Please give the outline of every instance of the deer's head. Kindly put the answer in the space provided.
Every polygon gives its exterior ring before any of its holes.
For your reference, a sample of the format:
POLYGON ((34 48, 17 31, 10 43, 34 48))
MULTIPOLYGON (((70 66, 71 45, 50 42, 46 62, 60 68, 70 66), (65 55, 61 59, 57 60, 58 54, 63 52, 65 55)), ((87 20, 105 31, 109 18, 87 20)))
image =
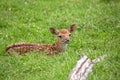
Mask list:
POLYGON ((75 28, 75 24, 74 24, 72 25, 71 25, 69 29, 63 29, 57 30, 54 28, 50 28, 50 32, 58 37, 59 42, 62 43, 68 43, 70 40, 71 33, 73 32, 75 28))

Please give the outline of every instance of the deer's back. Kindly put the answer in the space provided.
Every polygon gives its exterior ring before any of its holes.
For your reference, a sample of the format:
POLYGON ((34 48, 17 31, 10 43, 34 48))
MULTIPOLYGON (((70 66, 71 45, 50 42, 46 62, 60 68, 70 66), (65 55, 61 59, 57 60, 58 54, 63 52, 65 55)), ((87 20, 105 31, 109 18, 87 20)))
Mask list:
POLYGON ((9 45, 6 49, 5 51, 9 53, 12 52, 16 52, 22 54, 22 53, 26 53, 32 51, 37 50, 38 46, 38 44, 30 43, 17 43, 15 44, 9 45))

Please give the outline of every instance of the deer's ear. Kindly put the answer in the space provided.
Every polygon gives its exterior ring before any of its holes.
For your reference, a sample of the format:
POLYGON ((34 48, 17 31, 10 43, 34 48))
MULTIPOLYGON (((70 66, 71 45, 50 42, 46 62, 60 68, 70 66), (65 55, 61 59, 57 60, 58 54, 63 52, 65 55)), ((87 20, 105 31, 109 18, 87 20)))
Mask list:
POLYGON ((59 34, 58 33, 56 29, 54 28, 50 28, 50 32, 55 35, 59 34))
POLYGON ((71 34, 74 30, 76 26, 75 24, 72 24, 69 29, 69 31, 71 34))

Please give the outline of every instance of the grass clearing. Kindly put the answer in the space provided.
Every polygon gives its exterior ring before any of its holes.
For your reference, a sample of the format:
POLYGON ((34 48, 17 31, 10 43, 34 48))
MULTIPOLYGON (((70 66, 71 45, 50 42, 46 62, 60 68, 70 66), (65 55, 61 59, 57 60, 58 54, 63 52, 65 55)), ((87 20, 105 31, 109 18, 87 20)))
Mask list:
POLYGON ((97 64, 94 68, 93 72, 89 75, 89 79, 92 80, 119 80, 120 72, 120 53, 119 55, 120 47, 120 1, 118 0, 113 0, 115 1, 109 0, 33 0, 11 0, 5 1, 7 0, 1 0, 0 3, 0 43, 0 80, 66 80, 70 71, 73 67, 78 59, 78 55, 83 53, 87 55, 87 56, 91 58, 95 58, 99 56, 100 55, 107 54, 110 56, 107 58, 102 62, 97 64), (64 28, 68 28, 71 24, 75 24, 73 23, 77 24, 77 28, 71 37, 71 41, 67 48, 66 52, 65 52, 61 55, 57 55, 53 57, 47 56, 43 53, 34 53, 28 54, 25 56, 18 55, 14 55, 6 56, 4 50, 7 45, 12 43, 21 42, 25 42, 46 43, 44 44, 50 43, 54 43, 55 39, 55 35, 54 37, 49 31, 49 27, 54 27, 58 29, 64 28))

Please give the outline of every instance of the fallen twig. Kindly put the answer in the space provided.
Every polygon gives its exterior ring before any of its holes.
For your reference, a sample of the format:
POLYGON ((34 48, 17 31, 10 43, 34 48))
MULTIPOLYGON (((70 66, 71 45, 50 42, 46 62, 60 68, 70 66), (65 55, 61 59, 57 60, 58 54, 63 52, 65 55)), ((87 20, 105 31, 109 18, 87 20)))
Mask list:
POLYGON ((107 55, 100 56, 97 58, 92 60, 90 59, 85 55, 81 55, 79 61, 78 59, 77 63, 70 73, 68 79, 69 80, 87 80, 88 75, 91 71, 92 73, 92 69, 94 65, 98 62, 102 61, 106 56, 107 55))

